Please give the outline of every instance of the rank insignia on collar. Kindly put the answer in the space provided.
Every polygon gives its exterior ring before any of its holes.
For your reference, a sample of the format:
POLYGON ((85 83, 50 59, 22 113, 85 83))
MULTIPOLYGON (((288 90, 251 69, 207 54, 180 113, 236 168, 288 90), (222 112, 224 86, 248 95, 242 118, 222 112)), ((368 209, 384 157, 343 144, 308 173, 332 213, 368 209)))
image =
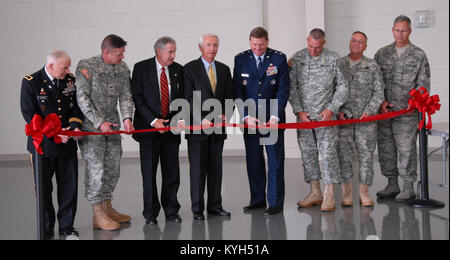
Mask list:
POLYGON ((30 81, 34 78, 30 75, 28 75, 24 77, 26 80, 30 81))

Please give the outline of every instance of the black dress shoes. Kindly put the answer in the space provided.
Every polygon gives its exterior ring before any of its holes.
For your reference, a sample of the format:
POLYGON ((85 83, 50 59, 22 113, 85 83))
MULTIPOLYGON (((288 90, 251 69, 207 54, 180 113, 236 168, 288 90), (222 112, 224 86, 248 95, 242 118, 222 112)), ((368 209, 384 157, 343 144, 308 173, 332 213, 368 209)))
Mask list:
POLYGON ((68 228, 61 230, 59 232, 60 239, 70 239, 75 240, 79 239, 79 233, 72 227, 68 228))
POLYGON ((264 208, 264 209, 266 208, 266 204, 262 203, 264 204, 259 204, 251 205, 251 204, 243 208, 244 212, 248 212, 248 211, 260 209, 264 208))
POLYGON ((151 225, 157 225, 158 223, 156 217, 152 217, 154 216, 147 218, 146 219, 146 224, 151 225))
POLYGON ((194 213, 193 219, 199 221, 204 221, 205 219, 204 215, 202 214, 204 213, 194 213))
POLYGON ((173 215, 166 217, 166 221, 171 222, 177 223, 181 223, 182 221, 181 217, 177 214, 175 215, 173 215))
POLYGON ((231 215, 231 213, 226 211, 223 208, 219 208, 219 209, 208 211, 208 215, 220 216, 225 217, 230 217, 231 215))
POLYGON ((270 207, 265 211, 264 215, 267 216, 276 215, 283 212, 283 208, 277 207, 270 207))

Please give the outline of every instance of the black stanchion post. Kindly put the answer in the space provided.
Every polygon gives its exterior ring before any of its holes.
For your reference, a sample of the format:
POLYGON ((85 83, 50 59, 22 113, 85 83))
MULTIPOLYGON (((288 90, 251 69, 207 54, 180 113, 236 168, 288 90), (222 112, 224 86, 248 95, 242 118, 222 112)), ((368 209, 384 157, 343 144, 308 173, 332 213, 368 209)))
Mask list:
POLYGON ((44 205, 43 201, 44 199, 42 175, 42 156, 35 150, 33 156, 33 165, 35 184, 36 201, 37 229, 37 240, 45 240, 44 214, 44 205))
POLYGON ((420 154, 420 162, 421 184, 421 198, 419 199, 408 202, 408 205, 418 208, 429 208, 429 209, 446 207, 444 203, 439 201, 433 200, 429 198, 428 181, 428 140, 426 130, 426 113, 419 113, 419 120, 424 120, 423 126, 420 130, 419 136, 420 154))

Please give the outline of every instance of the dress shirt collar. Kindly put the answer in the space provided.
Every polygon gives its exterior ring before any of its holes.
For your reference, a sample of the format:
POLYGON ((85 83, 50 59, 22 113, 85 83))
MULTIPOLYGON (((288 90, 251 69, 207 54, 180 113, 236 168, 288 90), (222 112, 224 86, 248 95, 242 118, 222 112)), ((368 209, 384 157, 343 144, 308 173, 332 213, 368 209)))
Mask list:
POLYGON ((53 78, 47 70, 46 65, 44 68, 48 78, 49 78, 52 83, 54 78, 54 76, 53 78))
MULTIPOLYGON (((209 69, 210 63, 208 63, 202 56, 201 59, 204 65, 206 71, 210 70, 209 69)), ((210 64, 212 64, 214 71, 216 71, 215 61, 214 61, 210 64)))
POLYGON ((261 57, 261 62, 264 62, 265 57, 266 53, 266 51, 263 55, 259 56, 257 56, 257 55, 253 53, 254 57, 256 61, 257 62, 258 62, 258 58, 261 57))
MULTIPOLYGON (((158 57, 155 57, 156 65, 158 72, 161 73, 162 69, 163 66, 160 64, 157 58, 158 57)), ((168 72, 168 66, 164 66, 166 73, 168 72)))

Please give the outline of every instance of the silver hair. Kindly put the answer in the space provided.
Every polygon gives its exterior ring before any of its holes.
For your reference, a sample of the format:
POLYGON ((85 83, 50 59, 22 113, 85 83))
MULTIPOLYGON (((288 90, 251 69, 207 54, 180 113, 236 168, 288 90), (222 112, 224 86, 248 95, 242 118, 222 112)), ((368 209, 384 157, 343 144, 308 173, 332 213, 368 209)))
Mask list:
POLYGON ((210 36, 216 38, 218 41, 219 46, 220 44, 220 40, 219 38, 216 34, 208 33, 206 34, 205 34, 201 36, 199 41, 199 45, 202 45, 203 43, 204 37, 206 36, 210 36))
POLYGON ((61 50, 53 50, 47 57, 47 65, 52 64, 53 64, 58 60, 64 58, 70 58, 68 54, 65 51, 61 50))
POLYGON ((394 27, 397 23, 406 22, 407 22, 409 26, 410 30, 411 28, 411 20, 408 16, 402 15, 401 15, 397 17, 394 22, 394 27))
POLYGON ((155 42, 154 49, 156 54, 157 49, 164 50, 167 44, 171 43, 175 45, 176 45, 176 41, 172 38, 167 36, 165 36, 160 38, 155 42))

